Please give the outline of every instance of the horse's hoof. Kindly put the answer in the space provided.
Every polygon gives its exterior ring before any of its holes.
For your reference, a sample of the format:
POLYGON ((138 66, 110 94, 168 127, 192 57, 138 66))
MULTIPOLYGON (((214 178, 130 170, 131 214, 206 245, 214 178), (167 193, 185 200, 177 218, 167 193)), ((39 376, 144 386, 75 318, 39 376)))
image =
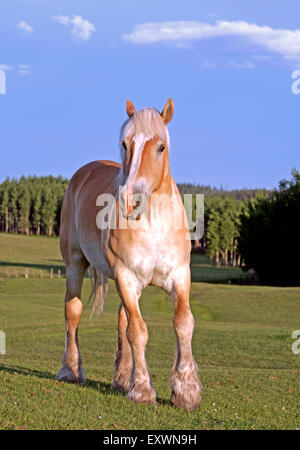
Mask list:
POLYGON ((200 393, 202 389, 202 386, 197 373, 196 369, 193 371, 188 371, 184 372, 178 371, 174 371, 171 377, 170 383, 172 391, 170 399, 174 406, 189 411, 199 408, 201 401, 201 397, 200 393))
POLYGON ((55 378, 59 381, 71 383, 76 383, 78 384, 85 385, 86 381, 85 373, 83 368, 79 367, 77 376, 72 369, 68 366, 66 365, 61 368, 56 375, 55 378))
POLYGON ((198 408, 199 408, 201 401, 201 397, 199 393, 195 398, 191 398, 189 395, 186 399, 184 396, 180 395, 177 394, 173 391, 170 399, 174 406, 188 411, 192 411, 198 408))
POLYGON ((127 395, 127 399, 128 399, 134 402, 150 404, 156 404, 157 402, 157 394, 153 387, 149 385, 145 385, 144 383, 142 384, 136 384, 132 387, 127 395))

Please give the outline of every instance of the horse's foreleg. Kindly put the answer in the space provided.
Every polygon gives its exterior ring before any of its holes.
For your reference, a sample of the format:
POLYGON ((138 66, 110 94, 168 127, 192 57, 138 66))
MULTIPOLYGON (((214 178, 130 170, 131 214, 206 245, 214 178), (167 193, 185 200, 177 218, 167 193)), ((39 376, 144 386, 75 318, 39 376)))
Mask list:
POLYGON ((173 369, 170 380, 170 385, 172 390, 171 401, 175 406, 188 410, 193 410, 199 407, 201 400, 200 392, 202 388, 197 372, 197 367, 193 358, 191 344, 194 325, 194 319, 190 309, 189 300, 190 281, 188 269, 185 273, 181 273, 176 280, 173 287, 174 315, 173 324, 176 337, 176 354, 173 369))
POLYGON ((83 279, 87 267, 86 264, 67 267, 67 286, 65 300, 65 313, 66 335, 66 340, 65 351, 63 357, 63 364, 56 376, 57 380, 85 384, 85 374, 81 364, 81 357, 79 352, 78 337, 78 326, 82 311, 82 303, 80 299, 83 279))
POLYGON ((124 392, 128 392, 130 387, 130 381, 132 370, 132 359, 131 348, 127 338, 127 328, 128 324, 124 306, 122 301, 119 308, 118 327, 118 336, 117 349, 115 357, 114 374, 114 379, 112 385, 114 388, 124 392))
POLYGON ((135 402, 152 403, 156 402, 157 395, 152 385, 145 358, 145 350, 148 339, 148 333, 146 325, 142 318, 138 304, 139 297, 137 284, 131 274, 126 271, 118 274, 116 282, 117 287, 125 308, 126 315, 128 323, 127 330, 127 338, 131 348, 133 361, 129 390, 127 398, 135 402))

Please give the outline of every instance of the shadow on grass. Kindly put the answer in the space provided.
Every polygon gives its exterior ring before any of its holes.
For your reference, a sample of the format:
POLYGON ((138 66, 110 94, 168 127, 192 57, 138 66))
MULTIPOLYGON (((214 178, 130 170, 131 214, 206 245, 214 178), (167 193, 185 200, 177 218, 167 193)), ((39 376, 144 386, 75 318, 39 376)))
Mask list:
MULTIPOLYGON (((33 376, 42 379, 47 379, 53 381, 60 384, 64 384, 64 382, 61 382, 55 379, 55 376, 51 372, 45 371, 41 371, 33 369, 29 369, 25 367, 16 366, 12 367, 7 367, 0 364, 0 371, 6 372, 10 374, 15 374, 29 376, 33 376)), ((112 395, 121 397, 125 397, 127 394, 126 392, 122 392, 112 388, 111 384, 109 383, 87 379, 85 385, 79 387, 86 390, 86 388, 95 390, 104 395, 112 395)), ((171 402, 164 399, 158 398, 157 403, 158 405, 167 406, 172 406, 171 402)))
POLYGON ((65 274, 65 267, 64 265, 37 264, 21 262, 12 262, 0 261, 0 267, 12 267, 33 268, 42 270, 46 270, 50 271, 52 269, 56 270, 60 270, 62 274, 65 274))
MULTIPOLYGON (((0 372, 2 371, 6 372, 10 374, 15 374, 29 376, 33 376, 42 379, 48 379, 64 385, 65 382, 61 382, 55 379, 55 376, 51 372, 45 371, 41 371, 24 367, 17 366, 11 367, 0 365, 0 372)), ((109 383, 87 379, 85 386, 80 386, 84 389, 87 388, 96 390, 102 394, 107 395, 125 396, 127 394, 113 389, 109 383)))

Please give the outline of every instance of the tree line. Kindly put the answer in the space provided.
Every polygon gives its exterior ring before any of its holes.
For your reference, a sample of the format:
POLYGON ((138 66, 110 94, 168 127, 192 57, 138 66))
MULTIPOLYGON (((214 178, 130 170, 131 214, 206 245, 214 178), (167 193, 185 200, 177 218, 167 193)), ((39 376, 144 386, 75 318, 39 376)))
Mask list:
POLYGON ((66 188, 68 184, 68 180, 60 176, 59 177, 47 176, 43 177, 31 176, 26 177, 22 176, 19 180, 7 178, 0 186, 0 230, 4 232, 53 236, 59 234, 59 224, 61 207, 66 188))
POLYGON ((203 185, 192 183, 177 183, 177 186, 181 194, 204 194, 205 196, 214 197, 228 198, 229 197, 233 199, 242 201, 246 201, 252 198, 255 198, 258 194, 262 194, 268 196, 270 195, 271 191, 266 189, 247 189, 247 188, 228 190, 224 189, 221 184, 220 188, 203 185))
MULTIPOLYGON (((281 285, 300 285, 299 259, 300 253, 300 173, 293 168, 291 180, 283 180, 279 182, 279 188, 272 191, 266 190, 244 190, 245 198, 241 199, 240 193, 235 191, 228 192, 224 191, 219 192, 213 189, 210 195, 205 195, 204 208, 204 234, 201 240, 193 243, 193 249, 209 255, 216 265, 242 266, 245 271, 253 269, 260 282, 264 284, 281 285)), ((192 185, 198 194, 204 187, 192 185)))
MULTIPOLYGON (((23 177, 19 179, 6 179, 0 186, 0 231, 5 232, 53 236, 59 234, 60 214, 63 199, 69 180, 60 176, 47 176, 41 177, 33 176, 23 177)), ((208 250, 209 254, 217 259, 218 248, 222 257, 227 261, 228 250, 232 254, 236 248, 236 234, 232 230, 236 228, 238 221, 237 217, 243 200, 255 197, 259 191, 255 190, 228 191, 214 187, 197 185, 185 183, 177 185, 181 194, 188 193, 205 193, 205 235, 200 244, 203 250, 208 250)))
POLYGON ((222 265, 227 266, 229 265, 235 267, 240 265, 241 261, 238 251, 238 245, 240 218, 240 214, 242 209, 243 201, 230 197, 204 196, 204 232, 203 236, 199 242, 194 242, 194 251, 200 251, 201 253, 209 255, 210 259, 218 266, 222 265))
MULTIPOLYGON (((282 180, 275 191, 248 189, 229 191, 219 188, 185 183, 178 185, 180 193, 204 194, 204 233, 201 239, 193 242, 193 250, 208 255, 216 265, 242 266, 245 270, 254 269, 263 283, 284 284, 300 284, 298 272, 298 260, 300 252, 300 173, 293 169, 291 181, 282 180)), ((33 176, 23 177, 19 179, 6 179, 0 186, 0 231, 4 232, 53 236, 59 234, 60 215, 63 198, 69 181, 61 176, 57 177, 49 176, 41 177, 33 176)))
MULTIPOLYGON (((18 180, 7 178, 0 186, 0 231, 5 232, 51 236, 59 234, 61 208, 63 199, 69 180, 61 176, 57 177, 49 176, 40 177, 34 176, 22 177, 18 180)), ((181 194, 187 193, 196 194, 200 193, 205 194, 205 204, 204 215, 205 225, 202 239, 193 243, 193 250, 208 254, 217 266, 221 264, 236 266, 240 265, 240 256, 237 249, 241 208, 246 199, 253 199, 259 193, 268 196, 268 191, 248 190, 240 190, 228 191, 218 188, 185 183, 177 185, 181 194)))

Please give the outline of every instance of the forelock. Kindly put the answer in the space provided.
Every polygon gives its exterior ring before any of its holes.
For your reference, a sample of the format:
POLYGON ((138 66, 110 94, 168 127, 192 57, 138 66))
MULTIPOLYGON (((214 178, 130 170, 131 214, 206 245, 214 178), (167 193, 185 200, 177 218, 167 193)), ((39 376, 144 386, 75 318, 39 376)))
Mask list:
POLYGON ((161 117, 160 113, 156 109, 152 108, 145 108, 141 110, 134 113, 132 117, 131 117, 126 120, 121 128, 120 135, 120 142, 127 138, 132 139, 133 136, 137 136, 143 134, 146 140, 156 137, 160 137, 164 141, 166 141, 169 147, 169 135, 168 130, 161 117))

